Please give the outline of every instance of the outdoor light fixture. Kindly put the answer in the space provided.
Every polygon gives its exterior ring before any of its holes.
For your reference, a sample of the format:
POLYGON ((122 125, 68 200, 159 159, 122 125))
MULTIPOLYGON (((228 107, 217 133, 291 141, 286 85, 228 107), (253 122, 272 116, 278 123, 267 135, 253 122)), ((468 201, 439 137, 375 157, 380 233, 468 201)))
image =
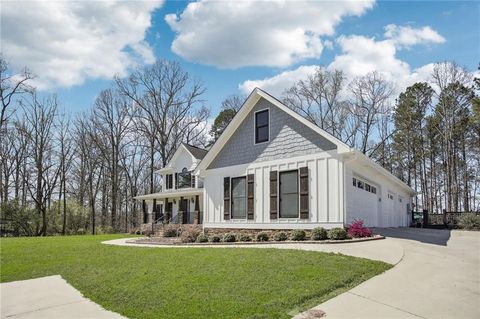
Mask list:
POLYGON ((173 204, 176 204, 176 200, 174 198, 173 200, 173 204))
POLYGON ((192 196, 191 201, 193 204, 194 202, 194 198, 192 196))

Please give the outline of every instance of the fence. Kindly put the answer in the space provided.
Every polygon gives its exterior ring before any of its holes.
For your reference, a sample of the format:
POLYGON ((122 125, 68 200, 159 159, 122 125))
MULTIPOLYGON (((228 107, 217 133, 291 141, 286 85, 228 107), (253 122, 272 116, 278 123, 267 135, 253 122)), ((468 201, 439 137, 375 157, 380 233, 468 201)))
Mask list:
POLYGON ((412 211, 412 221, 413 225, 419 227, 446 228, 453 228, 457 225, 460 218, 465 215, 473 213, 480 217, 480 212, 449 212, 445 211, 442 213, 430 213, 426 210, 420 211, 412 211))

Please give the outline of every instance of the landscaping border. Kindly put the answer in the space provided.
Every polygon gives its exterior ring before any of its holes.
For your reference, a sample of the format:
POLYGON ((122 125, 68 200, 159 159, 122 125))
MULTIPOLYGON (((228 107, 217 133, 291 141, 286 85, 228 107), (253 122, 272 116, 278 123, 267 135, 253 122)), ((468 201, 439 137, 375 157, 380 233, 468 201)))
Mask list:
POLYGON ((385 237, 380 235, 376 235, 369 237, 348 239, 342 240, 322 240, 314 241, 310 240, 298 241, 294 241, 290 240, 286 241, 261 241, 239 242, 221 242, 191 243, 187 243, 168 241, 159 241, 153 239, 162 239, 158 237, 153 237, 148 238, 146 237, 138 239, 127 240, 126 243, 133 244, 147 244, 163 246, 238 246, 251 245, 286 244, 339 244, 354 243, 377 240, 385 239, 385 237))

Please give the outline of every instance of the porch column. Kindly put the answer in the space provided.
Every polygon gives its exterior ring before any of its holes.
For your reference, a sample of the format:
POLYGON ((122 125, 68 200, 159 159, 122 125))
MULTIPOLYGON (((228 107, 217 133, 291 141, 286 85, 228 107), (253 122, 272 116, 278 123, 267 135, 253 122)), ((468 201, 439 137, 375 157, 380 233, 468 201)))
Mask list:
POLYGON ((183 197, 180 197, 180 201, 178 205, 178 222, 179 224, 183 224, 183 219, 185 210, 183 197))
POLYGON ((171 213, 169 209, 168 200, 168 198, 165 198, 164 201, 164 207, 165 205, 164 210, 165 214, 164 223, 169 223, 170 219, 171 213))
POLYGON ((200 218, 199 201, 199 195, 195 195, 195 201, 194 218, 194 224, 200 224, 201 222, 200 218))

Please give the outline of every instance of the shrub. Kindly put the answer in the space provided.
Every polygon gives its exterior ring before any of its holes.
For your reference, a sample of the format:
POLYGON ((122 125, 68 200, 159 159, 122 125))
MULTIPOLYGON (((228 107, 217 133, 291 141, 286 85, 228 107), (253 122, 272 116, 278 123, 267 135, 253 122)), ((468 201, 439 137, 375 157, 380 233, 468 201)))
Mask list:
POLYGON ((151 229, 147 229, 144 231, 144 235, 147 237, 151 237, 154 233, 151 229))
POLYGON ((261 242, 269 241, 269 237, 267 233, 263 232, 259 232, 256 236, 256 241, 261 242))
POLYGON ((305 240, 306 234, 304 230, 294 230, 292 233, 291 238, 292 240, 297 241, 301 241, 305 240))
POLYGON ((235 234, 231 233, 225 233, 223 237, 223 242, 234 242, 236 241, 236 237, 235 234))
POLYGON ((221 238, 218 236, 215 235, 209 238, 210 242, 217 243, 221 241, 221 238))
POLYGON ((180 225, 174 224, 167 224, 163 226, 163 237, 176 237, 180 236, 181 232, 181 228, 180 225))
POLYGON ((354 220, 348 227, 348 237, 353 238, 371 237, 372 236, 372 232, 369 228, 364 226, 363 224, 363 220, 354 220))
POLYGON ((200 233, 200 229, 198 227, 192 226, 194 227, 186 227, 181 233, 180 237, 182 242, 185 243, 192 243, 196 241, 200 233))
POLYGON ((347 233, 345 229, 341 228, 332 228, 327 232, 328 236, 329 239, 338 240, 343 240, 347 238, 347 233))
POLYGON ((316 227, 318 228, 314 228, 311 233, 311 239, 314 240, 324 240, 328 238, 328 235, 327 230, 322 227, 316 227))
POLYGON ((240 234, 237 239, 239 240, 237 241, 244 242, 248 242, 252 241, 252 238, 247 234, 240 234))
POLYGON ((197 236, 196 241, 198 243, 205 243, 209 241, 209 239, 208 235, 204 234, 205 233, 201 233, 197 236))
POLYGON ((473 213, 467 213, 463 215, 459 218, 457 226, 458 225, 461 229, 470 230, 480 230, 480 215, 477 215, 473 213))
POLYGON ((284 232, 279 232, 274 235, 274 240, 277 241, 286 241, 288 239, 288 235, 284 232))

